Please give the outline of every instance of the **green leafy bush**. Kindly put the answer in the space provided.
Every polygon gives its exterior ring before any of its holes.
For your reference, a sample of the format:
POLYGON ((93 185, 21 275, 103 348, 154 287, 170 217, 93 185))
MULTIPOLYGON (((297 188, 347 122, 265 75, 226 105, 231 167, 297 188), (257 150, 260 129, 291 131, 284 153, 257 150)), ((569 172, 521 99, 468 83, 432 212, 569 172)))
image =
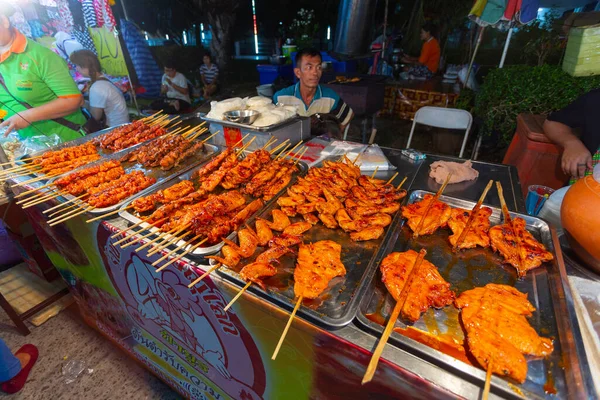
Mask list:
POLYGON ((486 76, 483 85, 475 100, 474 114, 483 119, 483 134, 489 134, 493 131, 498 132, 501 142, 497 144, 501 146, 511 141, 516 128, 516 116, 521 113, 546 114, 564 107, 573 101, 582 94, 596 88, 600 88, 600 76, 588 77, 573 77, 562 71, 560 67, 548 65, 537 66, 515 65, 493 70, 486 76))

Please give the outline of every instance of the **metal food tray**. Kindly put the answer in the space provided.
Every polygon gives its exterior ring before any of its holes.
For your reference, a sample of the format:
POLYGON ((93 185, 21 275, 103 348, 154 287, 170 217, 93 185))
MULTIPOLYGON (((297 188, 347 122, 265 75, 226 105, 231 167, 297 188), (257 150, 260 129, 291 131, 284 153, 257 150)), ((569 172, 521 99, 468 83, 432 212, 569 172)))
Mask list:
MULTIPOLYGON (((93 140, 118 128, 130 124, 126 123, 107 128, 85 136, 76 139, 61 143, 55 146, 35 152, 31 154, 25 154, 15 160, 15 165, 24 165, 31 163, 28 161, 22 161, 23 158, 33 158, 38 157, 49 151, 55 151, 64 149, 84 144, 93 140)), ((124 149, 117 151, 112 151, 106 150, 98 146, 96 146, 99 155, 104 159, 113 154, 120 153, 126 154, 125 152, 128 148, 124 149)), ((129 148, 133 148, 145 144, 159 137, 156 137, 134 145, 129 148)), ((32 173, 31 175, 38 177, 44 177, 46 174, 38 173, 32 173)), ((72 172, 74 171, 72 170, 56 176, 57 177, 63 176, 72 172)), ((87 167, 92 163, 84 165, 87 167)), ((54 176, 47 179, 55 178, 54 176)))
MULTIPOLYGON (((448 240, 450 229, 441 229, 432 235, 420 236, 416 241, 412 239, 412 232, 405 223, 405 218, 397 219, 384 249, 380 254, 377 261, 378 266, 384 257, 393 252, 402 252, 411 249, 418 251, 424 247, 427 251, 426 259, 435 265, 444 279, 451 284, 451 289, 458 295, 475 287, 482 287, 489 283, 506 284, 528 294, 528 298, 537 310, 528 321, 541 336, 554 338, 554 352, 545 359, 528 359, 528 373, 526 382, 517 386, 498 376, 492 376, 492 392, 508 398, 519 398, 518 389, 528 398, 556 398, 546 394, 546 390, 556 388, 558 398, 566 398, 568 393, 579 385, 576 380, 580 373, 580 361, 575 350, 577 340, 582 340, 577 322, 568 320, 568 316, 575 313, 557 238, 547 223, 541 219, 512 212, 512 216, 524 219, 530 232, 554 254, 555 259, 527 273, 524 279, 518 281, 516 271, 512 266, 502 264, 504 258, 490 249, 470 249, 454 254, 448 240)), ((392 332, 388 342, 425 360, 481 385, 485 382, 486 370, 470 365, 442 352, 396 332, 392 332)), ((377 272, 369 287, 368 294, 361 303, 357 320, 360 327, 380 338, 395 302, 381 280, 381 273, 377 272)), ((449 335, 459 340, 465 338, 459 320, 459 311, 452 305, 440 310, 430 309, 412 326, 418 329, 435 334, 449 335)), ((441 195, 440 200, 453 207, 472 209, 476 203, 441 195)), ((421 200, 429 192, 418 190, 409 194, 408 205, 421 200)), ((492 226, 502 222, 502 214, 499 208, 490 207, 494 211, 490 219, 492 226)), ((394 327, 405 328, 406 324, 399 318, 394 327)))
MULTIPOLYGON (((312 243, 322 240, 332 240, 342 246, 341 260, 345 267, 347 274, 343 277, 336 277, 330 283, 327 290, 322 293, 317 299, 303 299, 303 306, 298 309, 297 314, 314 324, 325 329, 339 329, 349 324, 355 317, 359 308, 359 304, 367 289, 376 270, 376 259, 382 244, 386 242, 391 230, 386 228, 385 234, 377 240, 359 242, 351 241, 349 234, 340 229, 329 229, 319 223, 303 234, 303 243, 312 243)), ((295 303, 293 272, 295 267, 296 254, 280 257, 277 275, 264 280, 267 292, 254 283, 248 289, 278 306, 293 310, 295 303)), ((216 271, 226 279, 242 287, 248 283, 242 279, 238 273, 243 267, 251 262, 262 252, 262 248, 258 248, 253 257, 243 261, 235 269, 221 268, 216 271)), ((279 206, 275 203, 263 210, 257 218, 272 220, 271 211, 279 206)), ((389 170, 378 173, 377 178, 387 180, 397 172, 389 170)), ((304 220, 301 216, 290 217, 292 223, 304 220)), ((394 217, 391 226, 401 217, 399 211, 394 217)), ((400 173, 393 183, 398 184, 403 177, 400 173)), ((255 218, 248 224, 252 227, 255 218)), ((339 156, 332 158, 337 160, 339 156)), ((322 166, 322 162, 316 166, 322 166)))
MULTIPOLYGON (((207 160, 220 152, 220 149, 216 146, 205 143, 201 150, 193 156, 186 159, 178 166, 166 171, 161 170, 160 167, 147 168, 136 162, 121 162, 127 174, 136 170, 143 171, 145 175, 156 178, 156 182, 147 188, 124 199, 120 202, 112 206, 101 208, 96 208, 87 212, 94 214, 104 214, 118 209, 123 205, 139 195, 139 193, 150 191, 180 174, 207 160)), ((98 160, 69 172, 69 174, 87 168, 93 167, 101 164, 109 160, 120 160, 132 152, 140 148, 145 143, 141 143, 137 145, 116 153, 108 155, 98 160)), ((49 184, 60 178, 63 175, 51 178, 48 182, 49 184)), ((70 200, 75 199, 75 196, 70 195, 60 196, 70 200)), ((197 138, 195 141, 203 140, 197 138)))
MULTIPOLYGON (((205 165, 210 159, 180 175, 176 178, 177 182, 175 180, 151 187, 131 198, 123 205, 119 215, 126 220, 134 224, 138 224, 141 220, 138 216, 132 214, 127 208, 135 199, 149 195, 165 189, 175 184, 184 180, 190 180, 194 173, 205 165)), ((200 246, 185 256, 193 256, 202 257, 208 255, 216 254, 224 245, 224 241, 212 246, 205 247, 200 246)), ((295 182, 297 175, 304 176, 308 170, 308 166, 303 162, 298 162, 298 166, 301 172, 295 173, 290 183, 275 196, 264 205, 266 207, 274 203, 284 190, 295 182)), ((234 231, 227 236, 227 240, 234 240, 238 233, 234 231)), ((186 241, 181 240, 169 247, 177 247, 185 245, 186 241)), ((138 232, 146 230, 150 225, 146 223, 142 223, 138 232)), ((162 233, 158 228, 150 227, 150 230, 156 233, 162 233)), ((254 214, 250 215, 249 220, 255 215, 262 211, 258 210, 254 214)), ((181 252, 186 251, 186 247, 181 247, 181 252)), ((251 152, 244 151, 244 156, 251 152)), ((254 199, 247 195, 247 200, 254 199)))
POLYGON ((220 120, 206 117, 206 114, 202 114, 201 118, 207 122, 221 125, 229 127, 233 127, 248 130, 252 130, 260 132, 269 132, 276 129, 293 122, 297 120, 298 116, 291 117, 283 121, 265 127, 261 127, 250 125, 232 122, 228 120, 220 120))

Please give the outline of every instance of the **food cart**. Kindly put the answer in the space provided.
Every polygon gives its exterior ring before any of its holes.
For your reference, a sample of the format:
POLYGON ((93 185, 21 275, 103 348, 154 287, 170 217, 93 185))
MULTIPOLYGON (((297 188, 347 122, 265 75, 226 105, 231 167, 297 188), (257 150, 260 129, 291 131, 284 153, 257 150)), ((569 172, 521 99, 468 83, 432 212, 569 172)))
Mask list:
MULTIPOLYGON (((121 238, 118 233, 131 225, 117 214, 86 224, 91 215, 83 214, 51 227, 43 211, 65 200, 58 198, 29 207, 26 211, 48 255, 67 283, 86 322, 184 396, 195 399, 342 398, 346 399, 385 398, 480 398, 487 372, 395 332, 385 348, 373 381, 363 386, 361 382, 382 328, 372 316, 373 288, 379 284, 378 265, 388 248, 401 240, 402 220, 398 214, 368 262, 359 267, 365 270, 356 283, 363 289, 356 291, 358 298, 349 300, 354 308, 346 313, 339 324, 331 324, 318 313, 320 304, 306 304, 307 312, 295 318, 277 358, 272 360, 271 355, 288 320, 291 308, 288 303, 274 301, 267 292, 250 289, 240 297, 228 311, 222 310, 240 290, 240 285, 225 274, 213 273, 192 287, 187 286, 211 268, 208 259, 186 255, 158 273, 153 265, 166 251, 149 256, 137 246, 122 247, 115 245, 121 238)), ((553 358, 532 362, 526 384, 517 385, 495 376, 491 379, 490 397, 509 398, 536 397, 587 398, 594 395, 594 386, 556 234, 542 222, 537 221, 557 259, 529 281, 541 295, 534 300, 541 313, 531 323, 537 328, 544 325, 544 335, 554 337, 558 349, 553 358), (543 297, 552 292, 552 298, 543 297)), ((509 210, 522 213, 525 207, 516 171, 512 166, 473 162, 479 174, 478 180, 449 185, 443 195, 473 205, 490 179, 501 182, 509 210)), ((399 150, 384 149, 384 153, 401 177, 407 176, 405 187, 409 194, 419 191, 435 193, 440 187, 429 175, 429 166, 436 160, 459 160, 429 154, 425 160, 415 161, 403 156, 399 150)), ((501 205, 498 196, 491 192, 484 203, 496 209, 501 205)), ((16 194, 40 186, 43 181, 12 188, 16 194)), ((386 180, 392 173, 386 170, 375 175, 386 180)), ((433 310, 425 315, 434 324, 433 310)))

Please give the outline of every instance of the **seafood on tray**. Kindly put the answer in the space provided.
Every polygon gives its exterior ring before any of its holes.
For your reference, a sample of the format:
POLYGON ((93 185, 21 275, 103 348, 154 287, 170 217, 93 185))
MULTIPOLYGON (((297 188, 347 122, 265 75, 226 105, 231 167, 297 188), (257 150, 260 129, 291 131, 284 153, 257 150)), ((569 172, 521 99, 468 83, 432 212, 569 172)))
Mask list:
POLYGON ((531 316, 535 309, 527 299, 527 295, 510 286, 495 284, 489 284, 484 287, 479 287, 464 292, 456 299, 455 304, 461 311, 460 316, 465 332, 469 351, 483 368, 487 370, 491 364, 492 372, 498 375, 507 376, 520 383, 525 381, 527 374, 527 361, 524 355, 539 357, 545 357, 553 352, 553 344, 551 339, 539 336, 526 319, 531 316))
POLYGON ((382 280, 393 298, 398 302, 402 302, 401 316, 411 322, 416 322, 429 307, 442 308, 452 304, 455 298, 454 292, 450 290, 450 284, 443 279, 434 265, 426 260, 422 261, 409 287, 405 288, 419 254, 412 249, 405 252, 393 252, 386 256, 380 264, 380 270, 382 274, 382 280))

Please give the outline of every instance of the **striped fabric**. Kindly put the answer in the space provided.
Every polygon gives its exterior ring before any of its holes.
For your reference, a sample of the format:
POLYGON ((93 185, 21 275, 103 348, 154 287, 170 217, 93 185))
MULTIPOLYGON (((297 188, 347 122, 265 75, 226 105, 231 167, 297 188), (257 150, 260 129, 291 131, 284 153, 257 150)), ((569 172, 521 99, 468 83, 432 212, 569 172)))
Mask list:
POLYGON ((71 33, 75 38, 84 48, 93 52, 97 55, 97 51, 87 28, 75 25, 73 28, 71 33))
POLYGON ((208 84, 212 83, 218 75, 219 71, 217 66, 214 64, 212 64, 210 69, 205 65, 203 64, 200 68, 200 75, 204 75, 205 79, 208 84))
MULTIPOLYGON (((593 170, 596 165, 600 164, 600 148, 593 154, 592 159, 592 168, 587 170, 585 174, 585 176, 589 176, 593 174, 593 170)), ((579 179, 573 178, 572 177, 569 183, 569 184, 573 184, 579 179)))
POLYGON ((94 0, 82 0, 82 6, 85 23, 86 27, 98 27, 97 22, 96 15, 94 7, 94 0))
POLYGON ((131 58, 140 85, 145 89, 145 93, 140 94, 140 97, 159 97, 160 93, 161 81, 163 73, 158 66, 153 58, 145 39, 135 26, 131 22, 121 19, 120 21, 121 31, 126 46, 131 58))

